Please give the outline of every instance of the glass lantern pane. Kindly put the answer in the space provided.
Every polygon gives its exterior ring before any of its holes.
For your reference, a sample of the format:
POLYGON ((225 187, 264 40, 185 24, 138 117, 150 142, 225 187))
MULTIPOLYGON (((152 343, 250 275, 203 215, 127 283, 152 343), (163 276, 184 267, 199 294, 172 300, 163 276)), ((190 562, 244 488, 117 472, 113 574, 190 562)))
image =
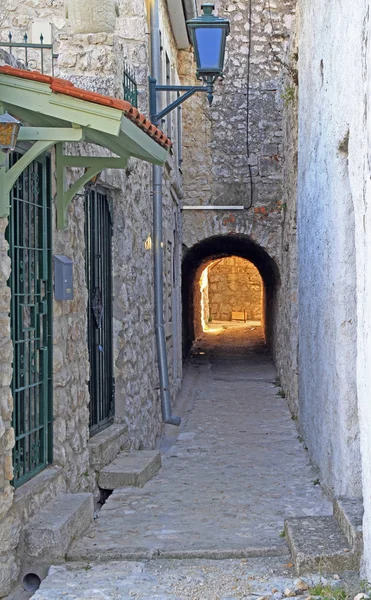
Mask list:
POLYGON ((203 69, 211 68, 216 69, 220 68, 220 59, 222 40, 222 29, 216 28, 195 28, 195 34, 200 64, 199 63, 198 68, 203 69))

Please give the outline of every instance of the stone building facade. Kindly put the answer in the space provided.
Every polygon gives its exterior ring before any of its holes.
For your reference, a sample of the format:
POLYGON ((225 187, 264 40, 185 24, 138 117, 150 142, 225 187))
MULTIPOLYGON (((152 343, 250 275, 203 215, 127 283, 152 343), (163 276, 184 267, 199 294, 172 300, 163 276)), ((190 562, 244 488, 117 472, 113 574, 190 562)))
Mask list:
MULTIPOLYGON (((93 492, 98 499, 97 474, 122 448, 131 451, 153 448, 162 429, 162 423, 154 329, 151 164, 134 158, 129 159, 126 169, 110 169, 102 171, 97 180, 80 191, 69 206, 66 228, 56 228, 56 204, 57 176, 55 151, 52 147, 48 154, 51 162, 52 230, 52 255, 66 255, 73 263, 73 301, 53 301, 53 332, 53 456, 48 467, 14 490, 14 430, 12 426, 13 400, 11 392, 13 353, 10 325, 11 293, 8 282, 12 269, 10 256, 8 218, 1 219, 1 392, 0 417, 0 597, 4 596, 26 569, 27 558, 22 553, 25 528, 41 507, 64 493, 93 492), (87 224, 87 201, 97 201, 98 196, 104 202, 112 230, 112 352, 114 383, 114 415, 110 412, 106 428, 92 430, 90 382, 94 376, 89 358, 89 312, 95 297, 89 291, 87 224)), ((56 56, 54 74, 82 88, 123 99, 124 62, 129 63, 137 79, 139 109, 148 115, 149 33, 148 7, 145 2, 95 3, 68 2, 67 10, 62 1, 37 3, 7 2, 1 19, 0 36, 5 43, 10 30, 14 41, 21 41, 25 31, 31 37, 35 22, 47 31, 50 23, 56 56)), ((162 125, 173 142, 173 149, 164 168, 164 205, 165 325, 171 392, 173 399, 180 387, 182 369, 180 348, 180 200, 182 193, 178 144, 179 120, 173 115, 162 125)), ((169 64, 172 83, 179 83, 177 49, 166 5, 162 3, 160 19, 163 47, 163 79, 169 64)), ((85 143, 64 145, 66 155, 109 156, 109 152, 85 143)), ((67 168, 66 185, 70 185, 84 172, 80 169, 67 168)), ((2 62, 17 66, 13 58, 2 52, 2 62)), ((45 68, 52 68, 47 55, 45 68)))

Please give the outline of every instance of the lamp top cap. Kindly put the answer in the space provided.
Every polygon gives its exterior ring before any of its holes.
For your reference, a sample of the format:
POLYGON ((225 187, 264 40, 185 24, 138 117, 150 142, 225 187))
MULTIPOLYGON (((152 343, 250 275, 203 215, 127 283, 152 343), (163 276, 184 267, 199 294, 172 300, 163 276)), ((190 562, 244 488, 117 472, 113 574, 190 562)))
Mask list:
POLYGON ((215 7, 214 3, 210 2, 206 3, 204 3, 201 5, 201 9, 202 9, 205 15, 211 15, 215 7))
POLYGON ((0 114, 0 123, 14 124, 18 124, 22 123, 7 112, 2 113, 4 114, 0 114))

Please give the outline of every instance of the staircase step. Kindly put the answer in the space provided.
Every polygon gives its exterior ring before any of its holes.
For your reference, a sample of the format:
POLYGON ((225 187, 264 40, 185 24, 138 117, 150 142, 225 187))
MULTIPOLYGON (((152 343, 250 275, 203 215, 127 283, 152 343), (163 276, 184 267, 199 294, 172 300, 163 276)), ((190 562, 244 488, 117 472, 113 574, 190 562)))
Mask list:
POLYGON ((121 452, 116 459, 99 472, 98 484, 101 489, 112 490, 128 486, 142 487, 149 480, 155 476, 161 467, 161 454, 157 451, 140 451, 131 453, 121 452))
POLYGON ((362 531, 363 515, 364 510, 363 505, 363 500, 360 498, 352 498, 342 497, 334 499, 334 516, 338 522, 341 530, 343 532, 349 543, 356 552, 361 553, 363 549, 363 535, 362 531))
POLYGON ((314 517, 290 518, 285 521, 285 532, 296 570, 298 575, 319 571, 324 572, 339 572, 345 570, 359 570, 360 555, 352 549, 333 516, 314 517))
POLYGON ((89 493, 64 493, 45 506, 29 523, 25 531, 25 551, 29 556, 38 557, 49 561, 63 558, 71 541, 81 535, 93 521, 94 510, 93 495, 89 493))
POLYGON ((99 471, 116 458, 117 455, 122 451, 127 450, 129 444, 128 437, 128 429, 126 425, 118 424, 112 424, 112 425, 90 438, 88 445, 90 460, 90 465, 97 471, 99 471))

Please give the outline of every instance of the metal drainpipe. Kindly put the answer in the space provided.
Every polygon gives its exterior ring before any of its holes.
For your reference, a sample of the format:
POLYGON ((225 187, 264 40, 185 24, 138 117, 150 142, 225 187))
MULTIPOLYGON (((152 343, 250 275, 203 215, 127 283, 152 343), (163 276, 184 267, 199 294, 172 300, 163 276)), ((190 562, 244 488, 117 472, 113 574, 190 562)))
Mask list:
MULTIPOLYGON (((163 423, 179 426, 181 422, 181 417, 172 415, 165 336, 163 314, 163 239, 162 206, 163 199, 162 186, 162 167, 153 164, 153 220, 154 274, 155 309, 155 328, 160 387, 161 403, 163 423)), ((152 0, 150 12, 151 42, 151 74, 157 81, 161 81, 160 37, 159 18, 159 0, 152 0)))
POLYGON ((197 16, 197 10, 196 1, 194 0, 183 0, 183 3, 186 21, 192 19, 197 16))

